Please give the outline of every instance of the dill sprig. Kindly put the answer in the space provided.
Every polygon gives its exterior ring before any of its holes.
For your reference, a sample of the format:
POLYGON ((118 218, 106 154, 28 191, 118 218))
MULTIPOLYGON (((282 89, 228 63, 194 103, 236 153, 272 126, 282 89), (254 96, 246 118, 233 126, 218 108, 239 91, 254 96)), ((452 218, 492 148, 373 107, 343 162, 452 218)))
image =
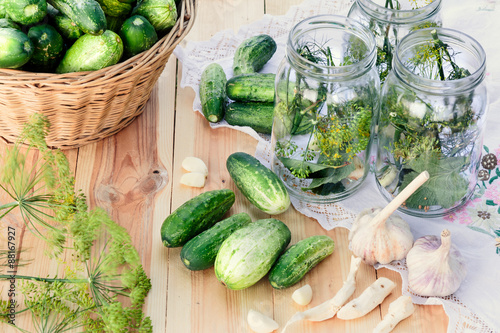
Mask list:
MULTIPOLYGON (((145 299, 152 285, 141 264, 139 256, 126 229, 111 219, 107 212, 100 208, 89 210, 83 193, 74 191, 74 181, 68 161, 62 151, 49 149, 44 141, 49 129, 47 118, 35 113, 24 129, 18 142, 7 152, 0 178, 0 186, 14 201, 0 207, 1 219, 18 207, 27 228, 52 246, 50 256, 55 259, 66 248, 66 244, 70 239, 74 253, 66 268, 65 273, 60 276, 48 277, 16 275, 16 280, 23 281, 20 291, 24 297, 24 308, 17 311, 15 315, 30 312, 36 332, 65 332, 76 328, 88 332, 152 332, 151 320, 142 311, 145 299), (33 155, 32 167, 28 167, 27 156, 33 155), (92 252, 99 254, 92 256, 92 252)), ((0 321, 7 322, 9 301, 0 300, 0 321)), ((0 279, 8 279, 12 275, 0 275, 0 279)), ((8 251, 1 250, 0 261, 4 257, 3 253, 8 251)), ((19 331, 26 332, 23 328, 15 326, 19 331)))

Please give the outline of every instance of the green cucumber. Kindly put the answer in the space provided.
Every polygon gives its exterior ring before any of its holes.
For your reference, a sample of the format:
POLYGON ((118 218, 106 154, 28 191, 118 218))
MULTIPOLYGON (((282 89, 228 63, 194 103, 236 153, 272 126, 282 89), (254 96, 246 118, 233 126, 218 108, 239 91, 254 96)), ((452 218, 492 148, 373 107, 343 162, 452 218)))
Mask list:
POLYGON ((269 276, 269 280, 273 288, 280 289, 287 288, 297 283, 314 267, 327 257, 333 253, 335 242, 329 237, 325 235, 317 235, 302 240, 292 246, 281 255, 270 272, 269 276))
POLYGON ((132 57, 152 47, 157 42, 158 38, 157 34, 153 26, 149 23, 147 19, 139 15, 135 15, 125 20, 118 33, 122 39, 124 46, 124 53, 126 57, 132 57))
POLYGON ((163 244, 167 247, 178 247, 182 246, 188 241, 203 231, 208 229, 218 222, 231 207, 235 201, 235 195, 233 191, 229 189, 222 189, 204 192, 184 203, 167 217, 162 224, 160 232, 163 244))
POLYGON ((0 18, 0 28, 13 28, 19 30, 20 30, 20 26, 16 23, 10 19, 8 18, 0 18))
POLYGON ((62 73, 97 70, 102 68, 116 64, 120 59, 123 53, 123 44, 118 34, 107 29, 102 35, 96 36, 86 34, 81 37, 68 49, 56 70, 57 73, 62 73))
POLYGON ((157 32, 162 33, 174 26, 177 20, 178 16, 176 5, 174 0, 140 0, 137 5, 133 10, 132 14, 140 15, 146 18, 154 27, 157 32))
POLYGON ((32 55, 34 49, 33 44, 27 35, 21 31, 13 28, 0 28, 0 68, 19 68, 28 62, 32 55))
POLYGON ((223 242, 236 230, 250 223, 251 219, 248 214, 243 212, 232 216, 215 224, 214 226, 209 229, 202 232, 187 242, 182 248, 180 255, 182 262, 189 270, 203 270, 214 266, 215 259, 218 251, 223 242))
POLYGON ((249 103, 233 102, 228 105, 224 117, 228 124, 235 126, 248 126, 255 130, 256 132, 266 134, 271 134, 272 130, 273 121, 274 105, 271 103, 249 103))
POLYGON ((34 46, 34 52, 28 64, 30 67, 38 71, 50 71, 55 68, 64 51, 64 42, 62 36, 57 32, 55 28, 48 24, 41 24, 30 28, 28 32, 28 36, 31 40, 34 46))
MULTIPOLYGON (((115 17, 106 15, 107 29, 108 30, 115 31, 113 32, 119 33, 120 29, 122 25, 126 19, 126 17, 115 17)), ((124 50, 125 52, 125 48, 124 46, 124 50)))
POLYGON ((255 73, 251 74, 244 74, 230 78, 227 82, 226 87, 227 97, 235 101, 246 102, 255 102, 274 103, 275 88, 274 85, 276 74, 268 74, 255 73))
POLYGON ((277 47, 276 43, 273 38, 268 35, 263 34, 251 37, 245 40, 237 47, 233 60, 233 70, 234 76, 253 73, 260 71, 267 62, 269 61, 276 51, 277 47))
POLYGON ((68 17, 57 10, 52 5, 48 4, 47 12, 49 17, 49 21, 52 26, 58 31, 68 44, 71 44, 84 34, 84 32, 68 17))
POLYGON ((29 25, 37 23, 41 21, 45 16, 47 12, 47 4, 46 0, 5 0, 5 6, 6 12, 9 18, 18 23, 25 25, 29 25))
POLYGON ((60 12, 65 15, 81 29, 84 33, 94 35, 102 35, 106 29, 106 21, 105 14, 98 2, 94 0, 47 0, 50 4, 60 12))
POLYGON ((288 227, 282 222, 276 219, 270 218, 255 221, 237 230, 226 239, 221 246, 217 254, 215 264, 215 272, 217 279, 230 289, 234 290, 238 290, 250 287, 256 283, 267 274, 279 256, 289 244, 291 237, 291 233, 288 227))
POLYGON ((256 207, 266 213, 273 215, 285 212, 290 207, 290 197, 281 179, 269 169, 262 164, 255 157, 243 152, 237 152, 232 154, 227 158, 226 165, 230 175, 240 192, 256 207))
POLYGON ((224 116, 227 101, 226 90, 226 83, 227 81, 225 73, 222 67, 216 63, 212 63, 205 68, 201 76, 199 88, 199 91, 203 114, 208 121, 214 123, 221 121, 224 116))
POLYGON ((102 9, 107 16, 118 17, 126 16, 130 13, 132 9, 132 5, 128 3, 121 2, 118 0, 96 0, 100 5, 102 9))

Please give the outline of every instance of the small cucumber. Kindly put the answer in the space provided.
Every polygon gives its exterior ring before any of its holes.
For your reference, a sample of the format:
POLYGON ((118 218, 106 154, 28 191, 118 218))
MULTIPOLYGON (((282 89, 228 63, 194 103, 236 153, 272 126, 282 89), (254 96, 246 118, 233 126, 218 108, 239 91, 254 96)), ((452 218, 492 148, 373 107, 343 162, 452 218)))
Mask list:
POLYGON ((251 219, 248 214, 243 212, 232 216, 215 224, 214 226, 209 229, 204 231, 187 242, 182 248, 180 255, 182 261, 187 268, 191 270, 201 270, 209 268, 213 266, 219 249, 225 239, 226 239, 236 230, 250 223, 251 219))
POLYGON ((33 44, 27 35, 21 31, 13 28, 0 28, 0 68, 19 68, 28 62, 32 55, 34 49, 33 44))
POLYGON ((36 26, 31 27, 28 32, 28 36, 31 40, 34 46, 34 52, 28 64, 32 68, 39 71, 53 71, 64 51, 64 42, 62 36, 57 32, 55 28, 47 24, 41 24, 36 26))
POLYGON ((47 5, 46 0, 4 0, 6 12, 9 18, 18 23, 25 25, 29 25, 37 23, 42 20, 45 16, 47 12, 47 5))
POLYGON ((84 33, 94 35, 102 35, 106 29, 106 21, 105 14, 98 2, 94 0, 48 0, 49 3, 60 12, 65 15, 81 29, 84 33))
POLYGON ((123 44, 119 35, 107 29, 102 35, 96 36, 86 34, 81 37, 68 49, 56 70, 57 73, 64 73, 84 71, 92 71, 116 64, 120 59, 123 53, 123 44))
POLYGON ((85 33, 68 17, 57 10, 52 5, 48 4, 47 13, 48 11, 49 20, 50 24, 57 30, 69 45, 70 45, 85 33))
POLYGON ((178 247, 182 246, 188 241, 203 231, 211 227, 222 218, 224 214, 228 211, 235 201, 235 195, 233 191, 229 189, 222 189, 204 192, 181 205, 164 220, 160 231, 163 244, 167 247, 178 247))
POLYGON ((276 219, 270 218, 255 221, 237 230, 226 239, 221 246, 217 254, 215 264, 215 272, 217 279, 230 289, 237 290, 247 288, 255 284, 268 273, 272 266, 279 256, 289 244, 291 237, 291 233, 288 227, 282 222, 276 219))
POLYGON ((287 288, 297 283, 313 268, 332 253, 334 249, 334 241, 329 237, 325 235, 317 235, 302 240, 292 246, 281 255, 272 269, 269 275, 269 280, 272 286, 277 289, 287 288))
POLYGON ((226 86, 227 97, 235 101, 246 102, 257 102, 272 103, 274 102, 275 88, 275 74, 268 74, 255 73, 251 74, 244 74, 228 79, 226 86))
POLYGON ((126 57, 132 57, 148 49, 154 45, 158 39, 157 33, 154 28, 147 19, 139 15, 135 15, 125 20, 118 33, 122 39, 124 46, 124 53, 126 57))
POLYGON ((208 121, 214 123, 221 121, 224 116, 227 101, 226 90, 226 83, 227 81, 225 73, 222 67, 216 63, 212 63, 206 67, 201 76, 199 91, 203 114, 208 121))
POLYGON ((265 64, 269 61, 276 51, 277 47, 276 43, 273 38, 268 35, 263 34, 251 37, 243 41, 236 50, 233 60, 233 70, 234 76, 245 74, 255 73, 262 69, 265 64))
POLYGON ((228 105, 224 117, 228 124, 236 126, 248 126, 255 130, 256 132, 266 134, 271 134, 273 122, 274 104, 270 103, 249 103, 233 102, 228 105))
POLYGON ((162 34, 174 26, 177 20, 178 16, 177 8, 174 0, 141 0, 133 10, 132 14, 136 15, 140 15, 146 18, 154 27, 156 31, 162 34))
POLYGON ((237 152, 232 154, 227 158, 226 165, 230 175, 237 187, 246 198, 256 207, 266 213, 273 215, 285 212, 290 207, 290 200, 289 195, 281 179, 269 169, 262 164, 255 157, 243 152, 237 152))

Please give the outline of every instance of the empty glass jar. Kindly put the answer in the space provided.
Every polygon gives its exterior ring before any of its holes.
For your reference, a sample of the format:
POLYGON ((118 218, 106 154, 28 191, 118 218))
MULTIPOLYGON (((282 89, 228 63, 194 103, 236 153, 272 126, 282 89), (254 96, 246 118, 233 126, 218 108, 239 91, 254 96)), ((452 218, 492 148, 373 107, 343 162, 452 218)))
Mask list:
POLYGON ((441 0, 356 0, 349 12, 347 16, 357 20, 363 25, 369 28, 375 36, 377 48, 377 66, 382 83, 391 69, 394 50, 399 41, 410 32, 421 28, 436 27, 441 26, 441 17, 440 13, 441 5, 441 0))
POLYGON ((455 30, 440 28, 429 28, 415 31, 403 38, 396 48, 392 71, 385 82, 381 94, 381 108, 378 131, 376 175, 379 187, 383 195, 390 200, 409 184, 418 174, 426 170, 430 173, 430 179, 419 188, 405 203, 401 210, 414 216, 442 216, 460 207, 470 198, 477 181, 482 149, 483 132, 487 107, 487 94, 484 81, 486 62, 485 52, 479 43, 470 36, 455 30))
POLYGON ((274 118, 272 134, 272 143, 274 154, 272 169, 284 182, 291 195, 308 202, 325 203, 340 200, 354 193, 365 179, 369 169, 369 152, 372 140, 371 134, 373 130, 377 113, 380 81, 375 66, 376 54, 374 37, 369 30, 353 20, 343 16, 327 15, 320 15, 301 21, 290 31, 286 49, 286 54, 278 70, 276 78, 276 89, 274 118))

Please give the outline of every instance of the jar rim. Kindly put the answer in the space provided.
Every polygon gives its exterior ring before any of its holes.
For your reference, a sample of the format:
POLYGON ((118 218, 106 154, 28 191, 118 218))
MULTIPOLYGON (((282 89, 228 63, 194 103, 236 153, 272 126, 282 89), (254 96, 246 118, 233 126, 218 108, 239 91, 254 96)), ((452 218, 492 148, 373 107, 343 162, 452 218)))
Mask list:
POLYGON ((373 68, 376 58, 376 45, 374 36, 368 29, 355 20, 341 15, 324 14, 310 17, 299 22, 291 29, 288 35, 286 51, 285 53, 291 65, 298 71, 311 76, 320 76, 324 78, 334 78, 343 77, 347 75, 356 77, 362 75, 373 68), (296 50, 294 40, 303 35, 315 29, 327 27, 328 26, 344 29, 363 41, 368 50, 360 61, 349 65, 335 66, 319 64, 309 60, 299 54, 296 50), (318 73, 311 71, 311 68, 326 69, 327 73, 322 72, 318 73))
POLYGON ((393 67, 394 73, 402 82, 407 84, 407 81, 411 81, 416 88, 430 92, 432 91, 439 94, 446 93, 453 93, 461 92, 472 89, 481 83, 484 79, 486 68, 486 55, 484 49, 478 41, 469 35, 458 30, 447 28, 426 28, 414 31, 404 37, 396 47, 393 60, 393 67), (462 44, 469 53, 478 59, 478 67, 467 76, 462 78, 451 80, 437 80, 418 75, 408 68, 403 61, 402 56, 407 51, 415 46, 431 40, 432 36, 431 34, 434 30, 438 32, 440 38, 444 38, 447 43, 455 42, 455 45, 462 44))
POLYGON ((434 0, 425 6, 413 9, 408 9, 402 10, 387 8, 376 3, 371 0, 355 0, 357 5, 370 16, 374 17, 378 20, 393 24, 413 24, 417 22, 425 20, 439 12, 442 0, 434 0))

